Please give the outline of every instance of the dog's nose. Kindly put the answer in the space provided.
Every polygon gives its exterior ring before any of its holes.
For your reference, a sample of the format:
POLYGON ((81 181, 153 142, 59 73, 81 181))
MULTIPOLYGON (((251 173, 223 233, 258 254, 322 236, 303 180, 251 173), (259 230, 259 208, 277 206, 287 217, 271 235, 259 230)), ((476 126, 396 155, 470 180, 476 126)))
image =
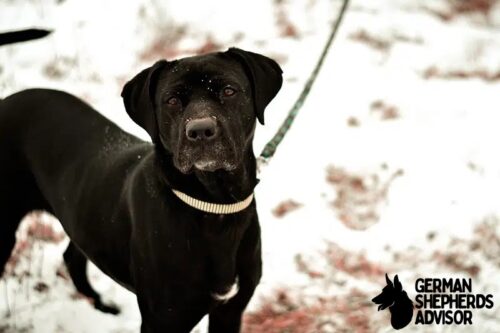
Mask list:
POLYGON ((215 138, 218 134, 216 120, 210 117, 204 117, 206 118, 195 119, 188 121, 186 125, 186 136, 190 141, 207 140, 211 140, 215 138))

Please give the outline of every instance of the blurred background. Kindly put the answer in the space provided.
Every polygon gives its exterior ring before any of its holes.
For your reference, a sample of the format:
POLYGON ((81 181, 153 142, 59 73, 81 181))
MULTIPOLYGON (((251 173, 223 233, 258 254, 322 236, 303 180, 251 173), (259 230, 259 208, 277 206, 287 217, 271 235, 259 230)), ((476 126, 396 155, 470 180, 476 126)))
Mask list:
MULTIPOLYGON (((414 299, 417 277, 472 278, 474 293, 494 294, 495 307, 488 310, 473 310, 473 326, 407 326, 407 332, 500 332, 500 130, 500 0, 353 0, 322 70, 299 116, 264 173, 256 192, 263 237, 264 276, 245 315, 244 333, 390 332, 389 311, 378 312, 371 300, 385 284, 384 274, 398 275, 410 298, 414 299)), ((275 58, 284 70, 283 90, 266 110, 266 126, 258 126, 254 147, 257 154, 276 131, 301 90, 319 56, 340 6, 340 0, 193 1, 155 0, 125 1, 97 0, 0 0, 0 32, 36 27, 54 30, 46 39, 0 47, 0 98, 29 87, 52 87, 76 94, 124 129, 147 140, 147 135, 127 117, 119 94, 125 82, 160 58, 170 59, 220 50, 235 46, 275 58)), ((133 296, 93 267, 88 268, 92 284, 108 299, 121 307, 122 313, 116 317, 99 312, 75 291, 62 266, 62 253, 68 241, 55 218, 39 212, 27 216, 19 231, 17 245, 0 284, 0 332, 78 332, 139 333, 140 315, 133 296)), ((206 323, 204 319, 194 332, 205 332, 206 323)))

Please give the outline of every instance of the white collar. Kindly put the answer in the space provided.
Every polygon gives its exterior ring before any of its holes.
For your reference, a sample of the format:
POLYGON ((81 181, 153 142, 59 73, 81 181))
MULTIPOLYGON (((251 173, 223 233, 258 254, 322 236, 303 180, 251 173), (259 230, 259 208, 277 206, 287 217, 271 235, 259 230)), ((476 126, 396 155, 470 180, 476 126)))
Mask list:
POLYGON ((172 192, 182 201, 188 205, 196 209, 206 212, 216 214, 231 214, 239 212, 247 208, 252 202, 254 197, 254 193, 251 193, 247 198, 242 201, 230 204, 220 204, 207 202, 196 199, 184 193, 177 190, 172 189, 172 192))

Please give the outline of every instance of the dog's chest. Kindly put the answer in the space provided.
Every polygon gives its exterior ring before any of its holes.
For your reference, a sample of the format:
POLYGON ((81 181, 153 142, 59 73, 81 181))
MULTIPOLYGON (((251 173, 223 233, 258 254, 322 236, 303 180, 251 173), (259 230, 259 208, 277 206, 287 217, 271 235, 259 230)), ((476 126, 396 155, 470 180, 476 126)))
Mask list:
POLYGON ((203 231, 202 235, 205 245, 208 278, 210 282, 210 290, 212 294, 233 296, 235 292, 237 278, 238 250, 247 224, 245 220, 239 219, 234 215, 220 215, 210 214, 203 217, 203 231))

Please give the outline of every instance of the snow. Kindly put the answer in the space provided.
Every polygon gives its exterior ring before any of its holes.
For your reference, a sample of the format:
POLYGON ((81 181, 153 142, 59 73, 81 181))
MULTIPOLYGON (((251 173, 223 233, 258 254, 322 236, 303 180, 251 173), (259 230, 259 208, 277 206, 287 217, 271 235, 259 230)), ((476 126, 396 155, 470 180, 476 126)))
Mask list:
MULTIPOLYGON (((448 11, 450 1, 386 0, 354 0, 325 63, 300 114, 269 165, 263 172, 256 194, 263 239, 264 276, 248 309, 255 312, 276 289, 287 288, 298 296, 345 293, 353 286, 376 295, 384 276, 375 282, 343 274, 335 277, 348 281, 345 287, 322 285, 297 271, 296 254, 302 254, 312 266, 324 268, 323 253, 331 242, 351 253, 365 253, 370 260, 393 267, 412 297, 411 285, 417 276, 463 277, 465 273, 422 261, 435 251, 450 250, 450 239, 470 240, 477 225, 486 219, 500 216, 500 162, 497 145, 500 140, 498 101, 499 80, 488 81, 480 78, 425 78, 425 72, 434 67, 440 73, 484 71, 494 73, 500 72, 500 4, 493 7, 487 19, 480 14, 460 15, 448 21, 442 20, 428 9, 448 11), (386 197, 377 204, 380 215, 378 222, 364 230, 354 230, 345 225, 331 204, 339 193, 326 179, 328 166, 332 165, 360 175, 382 174, 383 163, 389 173, 402 169, 403 175, 391 181, 386 197), (303 205, 280 219, 272 214, 273 209, 288 198, 303 205), (372 106, 378 100, 396 108, 398 117, 385 120, 372 106), (410 247, 417 248, 413 261, 395 260, 387 248, 402 254, 410 247), (386 44, 378 48, 355 37, 361 30, 386 44), (430 231, 438 235, 432 243, 427 242, 430 231), (360 126, 349 126, 348 118, 354 118, 360 126)), ((26 0, 2 2, 0 14, 0 31, 36 26, 54 29, 53 34, 45 39, 0 48, 0 97, 22 89, 37 86, 64 89, 84 99, 124 129, 143 138, 148 136, 126 116, 119 96, 123 83, 163 54, 187 56, 212 40, 221 49, 236 46, 272 56, 281 63, 285 80, 282 90, 266 111, 266 125, 258 127, 255 142, 256 153, 271 138, 299 93, 320 53, 340 3, 326 0, 273 2, 269 1, 239 2, 220 0, 207 2, 143 1, 118 3, 108 0, 44 2, 26 0), (282 34, 287 22, 292 22, 296 35, 282 34), (163 41, 161 52, 150 47, 157 40, 163 41)), ((119 305, 123 312, 116 317, 97 312, 86 300, 76 297, 72 283, 57 276, 65 243, 49 243, 37 240, 19 266, 20 272, 32 272, 26 277, 6 276, 0 283, 0 304, 0 331, 11 332, 139 332, 140 317, 134 296, 110 280, 92 266, 89 271, 93 285, 108 299, 119 305), (37 292, 32 289, 40 281, 50 286, 47 292, 37 292)), ((474 291, 495 294, 495 307, 483 316, 478 314, 474 331, 495 332, 500 331, 499 266, 473 253, 465 253, 464 261, 471 260, 482 268, 474 280, 474 291)), ((203 333, 205 321, 196 330, 203 333)))

